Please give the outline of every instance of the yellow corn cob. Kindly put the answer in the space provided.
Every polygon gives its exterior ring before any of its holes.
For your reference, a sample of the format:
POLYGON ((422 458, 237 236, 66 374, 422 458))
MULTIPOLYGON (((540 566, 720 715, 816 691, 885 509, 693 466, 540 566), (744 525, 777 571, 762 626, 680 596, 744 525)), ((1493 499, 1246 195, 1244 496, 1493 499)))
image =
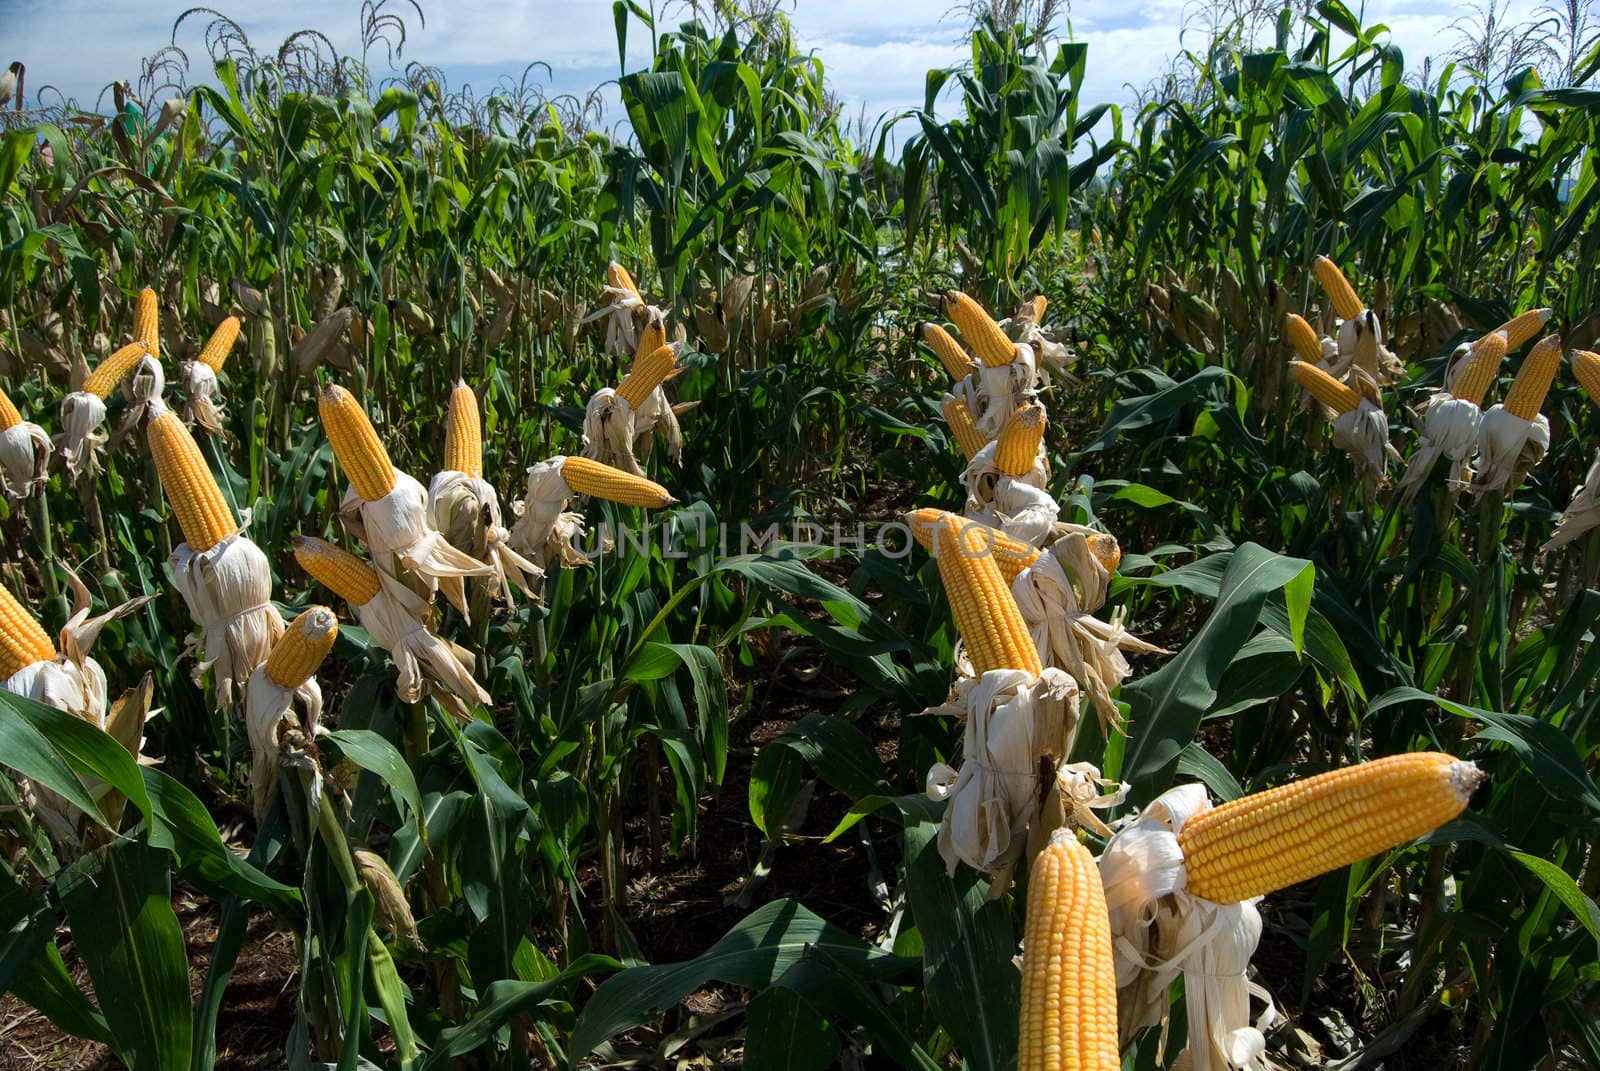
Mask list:
POLYGON ((1339 319, 1352 319, 1358 316, 1364 311, 1364 307, 1347 278, 1338 266, 1330 259, 1324 256, 1318 256, 1314 265, 1317 278, 1330 300, 1339 319))
POLYGON ((1584 350, 1574 350, 1571 355, 1571 365, 1575 377, 1594 402, 1600 403, 1600 354, 1584 350))
POLYGON ((643 358, 652 354, 668 342, 662 318, 652 314, 642 330, 636 347, 633 361, 635 365, 643 358))
POLYGON ((1457 398, 1480 405, 1487 390, 1497 376, 1508 348, 1507 335, 1501 330, 1482 337, 1475 342, 1466 358, 1467 364, 1457 377, 1452 393, 1457 398))
POLYGON ((1560 366, 1563 351, 1559 335, 1549 335, 1536 344, 1524 360, 1502 404, 1506 412, 1526 420, 1532 420, 1538 415, 1550 386, 1560 366))
POLYGON ((293 690, 304 684, 319 668, 330 652, 338 632, 337 619, 332 610, 324 606, 313 606, 300 614, 288 627, 273 646, 264 667, 267 677, 282 688, 293 690))
POLYGON ((458 382, 448 398, 444 471, 457 471, 476 479, 482 479, 482 438, 480 414, 475 391, 463 382, 458 382))
POLYGON ((353 554, 320 539, 298 535, 291 544, 297 562, 306 573, 353 606, 364 606, 379 594, 380 587, 379 577, 371 567, 353 554))
POLYGON ((149 422, 147 433, 148 441, 164 493, 192 552, 204 552, 239 529, 216 481, 192 436, 176 414, 168 410, 162 412, 149 422))
POLYGON ((930 322, 922 325, 922 338, 933 352, 952 379, 958 381, 967 377, 971 370, 971 359, 955 338, 941 326, 930 322))
POLYGON ((110 393, 134 368, 148 352, 144 341, 135 341, 117 350, 103 361, 85 380, 82 390, 105 400, 110 393))
POLYGON ((1541 331, 1553 314, 1553 310, 1549 308, 1537 308, 1523 313, 1501 325, 1497 330, 1507 335, 1507 352, 1519 349, 1541 331))
POLYGON ((651 508, 663 507, 676 501, 666 489, 657 483, 591 459, 579 456, 568 456, 563 459, 561 471, 562 477, 573 492, 626 505, 651 508))
POLYGON ((1023 946, 1017 1071, 1117 1071, 1120 1067, 1117 997, 1109 917, 1102 884, 1094 858, 1069 830, 1058 830, 1032 863, 1023 946))
POLYGON ((143 343, 149 353, 159 359, 159 311, 157 297, 153 289, 146 287, 139 292, 136 301, 134 315, 134 339, 143 343))
POLYGON ((1009 587, 1001 573, 982 526, 972 527, 951 513, 933 521, 934 555, 952 612, 974 668, 979 675, 992 669, 1010 668, 1021 669, 1036 677, 1042 670, 1038 652, 1009 587))
POLYGON ((1042 324, 1045 312, 1048 306, 1048 302, 1045 296, 1041 294, 1035 294, 1028 302, 1032 307, 1032 314, 1034 325, 1042 324))
POLYGON ((945 311, 960 331, 967 345, 986 366, 1002 367, 1013 363, 1017 348, 979 303, 961 291, 951 290, 944 294, 945 311))
POLYGON ((1320 402, 1341 414, 1355 410, 1360 405, 1360 396, 1354 389, 1336 379, 1317 366, 1301 361, 1291 361, 1289 367, 1291 375, 1299 385, 1320 402))
POLYGON ((361 405, 350 392, 338 385, 324 386, 319 399, 319 414, 337 460, 359 497, 369 502, 381 499, 394 489, 395 481, 394 469, 386 450, 361 405))
POLYGON ((1015 477, 1022 476, 1033 469, 1045 429, 1046 419, 1044 408, 1036 402, 1031 402, 1017 409, 1002 430, 998 438, 994 457, 997 470, 1004 475, 1015 477))
POLYGON ((1420 837, 1459 815, 1483 776, 1473 764, 1443 753, 1423 752, 1388 757, 1333 771, 1234 800, 1190 819, 1179 834, 1189 892, 1216 903, 1239 902, 1304 881, 1420 837))
POLYGON ((1090 552, 1109 573, 1115 574, 1119 565, 1122 554, 1119 544, 1115 537, 1104 533, 1093 533, 1087 537, 1090 552))
POLYGON ((615 392, 637 410, 656 387, 679 371, 676 365, 676 351, 671 345, 663 345, 641 358, 636 358, 630 370, 615 392))
POLYGON ((629 272, 619 263, 613 261, 608 264, 606 273, 608 285, 615 288, 625 290, 633 296, 642 300, 639 290, 629 272))
POLYGON ((239 335, 241 324, 237 317, 229 316, 219 324, 206 343, 198 358, 200 362, 208 366, 215 372, 220 373, 239 335))
POLYGON ((0 431, 9 429, 23 423, 20 413, 4 391, 0 391, 0 431))
POLYGON ((4 586, 0 584, 0 683, 8 679, 17 672, 37 662, 51 660, 57 655, 54 646, 40 624, 4 586))
POLYGON ((975 521, 933 508, 920 508, 907 514, 908 523, 914 537, 930 553, 934 552, 939 523, 943 517, 953 517, 959 524, 976 526, 984 539, 992 545, 994 558, 1003 578, 1009 584, 1025 569, 1031 567, 1038 559, 1041 553, 1037 548, 1017 540, 998 529, 991 528, 975 521))
POLYGON ((1323 356, 1321 344, 1315 331, 1305 319, 1297 314, 1291 313, 1285 319, 1285 336, 1292 345, 1300 360, 1311 363, 1321 362, 1323 356))
POLYGON ((970 409, 966 403, 952 395, 945 394, 941 402, 941 409, 952 437, 968 462, 987 444, 988 439, 977 426, 970 409))

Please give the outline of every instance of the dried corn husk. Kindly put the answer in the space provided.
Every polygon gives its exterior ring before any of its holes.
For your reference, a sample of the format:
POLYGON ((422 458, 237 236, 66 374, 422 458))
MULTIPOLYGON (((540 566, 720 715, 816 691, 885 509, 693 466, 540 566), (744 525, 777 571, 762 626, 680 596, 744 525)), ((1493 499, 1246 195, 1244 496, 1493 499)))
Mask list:
POLYGON ((487 482, 460 472, 445 470, 435 475, 428 488, 428 507, 430 522, 457 549, 482 560, 493 569, 493 584, 507 602, 513 600, 512 585, 531 597, 537 597, 537 583, 544 571, 513 550, 509 544, 510 533, 503 525, 497 493, 487 482))
POLYGON ((13 499, 23 499, 42 489, 48 480, 47 468, 54 449, 50 436, 38 425, 25 420, 18 424, 0 431, 0 492, 13 499))
POLYGON ((365 546, 378 571, 397 577, 402 568, 419 580, 427 592, 441 590, 454 607, 465 616, 469 614, 464 587, 465 577, 493 575, 494 568, 453 547, 429 522, 428 494, 419 482, 406 473, 396 470, 393 490, 377 501, 364 500, 352 487, 347 492, 340 509, 340 518, 346 528, 365 546))

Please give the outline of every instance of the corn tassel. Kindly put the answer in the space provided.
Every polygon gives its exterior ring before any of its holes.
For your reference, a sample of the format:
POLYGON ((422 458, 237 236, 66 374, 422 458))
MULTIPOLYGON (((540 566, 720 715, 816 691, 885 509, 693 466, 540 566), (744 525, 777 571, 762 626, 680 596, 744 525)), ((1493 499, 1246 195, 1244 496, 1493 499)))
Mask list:
POLYGON ((299 614, 273 646, 265 665, 265 674, 279 687, 292 691, 300 687, 315 674, 331 650, 338 633, 337 620, 332 610, 323 606, 314 606, 299 614))
POLYGON ((1524 360, 1502 404, 1508 413, 1525 420, 1531 420, 1538 416, 1546 395, 1560 366, 1562 355, 1562 348, 1559 335, 1550 335, 1538 342, 1524 360))
POLYGON ((0 682, 8 680, 19 671, 38 662, 55 659, 56 650, 48 635, 37 620, 4 586, 0 584, 0 682))
POLYGON ((959 631, 978 677, 990 670, 1015 668, 1037 677, 1042 668, 1037 649, 991 551, 982 525, 970 525, 951 513, 933 520, 934 557, 959 631))
POLYGON ((1360 396, 1354 389, 1336 379, 1315 365, 1300 361, 1292 361, 1289 366, 1290 373, 1297 383, 1317 400, 1340 414, 1354 411, 1360 405, 1360 396))
POLYGON ((237 531, 238 527, 216 481, 191 434, 175 413, 164 409, 148 423, 147 437, 164 493, 179 523, 191 551, 198 553, 208 550, 237 531))
POLYGON ((1216 903, 1231 903, 1255 898, 1326 873, 1422 836, 1459 815, 1483 776, 1473 764, 1433 751, 1387 757, 1332 771, 1235 800, 1190 818, 1178 835, 1191 894, 1216 903))
POLYGON ((296 561, 307 574, 353 606, 363 606, 376 597, 381 589, 377 572, 353 554, 318 538, 297 536, 291 544, 296 561))
POLYGON ((482 479, 482 435, 480 414, 476 395, 472 388, 463 382, 458 382, 449 396, 446 421, 446 442, 444 470, 463 473, 475 479, 482 479))
POLYGON ((1366 308, 1356 294, 1350 282, 1335 262, 1323 255, 1315 259, 1315 272, 1320 284, 1328 296, 1338 317, 1343 320, 1356 319, 1366 308))
POLYGON ((922 325, 922 337, 953 381, 960 381, 970 374, 972 360, 955 338, 940 325, 929 322, 922 325))
POLYGON ((995 465, 998 471, 1006 476, 1017 477, 1027 474, 1034 468, 1042 441, 1046 422, 1045 409, 1034 401, 1017 409, 1002 431, 997 441, 995 453, 995 465))
POLYGON ((1033 862, 1029 884, 1023 950, 1017 1071, 1118 1071, 1121 1065, 1118 1043, 1118 1007, 1109 918, 1103 888, 1094 858, 1069 829, 1057 830, 1033 862))
POLYGON ((990 367, 1002 367, 1012 363, 1016 355, 1016 346, 1005 334, 984 308, 975 300, 961 291, 951 290, 944 294, 945 310, 960 331, 965 341, 983 364, 990 367))
POLYGON ((359 402, 343 387, 331 384, 324 387, 319 398, 319 414, 337 460, 358 496, 367 502, 375 502, 389 494, 395 487, 395 470, 384 446, 359 402))
POLYGON ((987 445, 988 440, 977 426, 971 411, 966 402, 946 393, 941 402, 941 409, 952 437, 968 462, 987 445))
POLYGON ((1508 348, 1507 336, 1502 329, 1483 337, 1474 343, 1467 358, 1467 363, 1450 392, 1458 398, 1480 406, 1488 388, 1495 380, 1508 348))

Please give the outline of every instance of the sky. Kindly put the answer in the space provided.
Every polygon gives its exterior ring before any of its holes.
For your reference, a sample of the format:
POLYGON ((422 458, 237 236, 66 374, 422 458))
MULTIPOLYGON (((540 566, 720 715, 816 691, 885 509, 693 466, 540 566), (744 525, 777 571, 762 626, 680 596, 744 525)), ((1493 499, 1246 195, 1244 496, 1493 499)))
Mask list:
MULTIPOLYGON (((401 64, 416 59, 443 68, 453 89, 467 83, 482 91, 507 76, 514 81, 533 59, 550 64, 547 93, 582 93, 619 75, 611 0, 422 0, 425 25, 412 18, 401 64)), ((863 109, 868 120, 922 105, 925 74, 930 68, 960 64, 969 54, 960 41, 963 19, 951 11, 954 0, 791 0, 786 6, 800 46, 821 56, 831 85, 853 119, 863 109)), ((26 62, 28 98, 48 82, 89 108, 111 78, 136 78, 141 59, 171 42, 173 21, 194 0, 0 0, 0 64, 18 58, 26 62)), ((1137 91, 1166 70, 1171 56, 1184 46, 1182 24, 1193 0, 1073 0, 1068 11, 1071 37, 1089 44, 1084 101, 1129 104, 1137 91)), ((278 0, 271 4, 210 0, 213 6, 237 19, 259 49, 273 48, 290 33, 310 26, 323 31, 341 50, 359 51, 359 1, 278 0)), ((1471 13, 1471 7, 1407 0, 1348 0, 1368 26, 1383 22, 1413 69, 1454 42, 1452 22, 1471 13)), ((202 38, 203 18, 191 18, 176 38, 191 62, 191 81, 202 80, 210 68, 202 38)), ((629 39, 630 66, 639 66, 648 42, 636 25, 629 39)), ((1508 0, 1512 22, 1530 18, 1539 0, 1508 0)), ((618 116, 615 89, 610 87, 608 122, 618 116)), ((405 0, 388 0, 391 10, 410 12, 405 0)))

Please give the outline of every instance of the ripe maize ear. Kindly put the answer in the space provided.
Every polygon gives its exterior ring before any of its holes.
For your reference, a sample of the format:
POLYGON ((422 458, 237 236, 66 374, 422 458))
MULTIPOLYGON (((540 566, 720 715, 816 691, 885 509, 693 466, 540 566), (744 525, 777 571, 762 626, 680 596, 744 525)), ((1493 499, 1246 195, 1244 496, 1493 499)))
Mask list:
POLYGON ((374 569, 353 554, 318 538, 297 535, 291 545, 297 562, 307 574, 353 606, 363 606, 376 597, 380 589, 379 577, 374 569))
POLYGON ((941 408, 949 430, 958 447, 969 462, 987 444, 988 439, 978 427, 970 409, 966 402, 946 393, 941 402, 941 408))
POLYGON ((0 683, 8 679, 17 672, 37 662, 55 658, 56 651, 49 637, 36 619, 4 586, 0 584, 0 683))
POLYGON ((159 358, 159 310, 157 296, 153 289, 148 287, 141 289, 136 299, 134 315, 134 339, 143 343, 150 355, 159 358))
POLYGON ((652 314, 641 332, 636 346, 633 360, 635 365, 643 358, 653 353, 668 342, 662 317, 652 314))
POLYGON ((1559 335, 1549 335, 1536 344, 1524 360, 1502 404, 1506 412, 1526 420, 1532 420, 1538 415, 1550 386, 1560 366, 1563 351, 1559 335))
POLYGON ((641 476, 637 476, 595 460, 579 456, 568 456, 563 459, 561 471, 562 478, 573 492, 626 505, 659 509, 676 501, 664 487, 641 476))
POLYGON ((369 502, 381 499, 394 489, 395 481, 394 469, 386 450, 361 405, 349 391, 339 386, 330 384, 324 387, 319 398, 319 414, 337 460, 359 497, 369 502))
POLYGON ((647 397, 663 382, 678 372, 676 361, 677 351, 673 346, 663 344, 644 356, 635 359, 630 370, 615 392, 636 409, 643 405, 647 397))
POLYGON ((606 275, 608 285, 614 288, 626 291, 634 297, 642 300, 640 293, 630 273, 619 263, 612 261, 607 266, 606 275))
POLYGON ((142 358, 149 352, 144 342, 136 341, 117 350, 104 360, 85 380, 82 390, 104 400, 109 397, 111 392, 137 365, 142 358))
POLYGON ((446 421, 446 441, 444 470, 459 472, 476 479, 482 479, 482 435, 480 414, 476 395, 472 388, 463 382, 458 382, 451 392, 448 402, 446 421))
POLYGON ((1015 358, 1016 347, 984 308, 975 300, 961 291, 951 290, 944 294, 944 304, 946 313, 960 331, 965 341, 983 364, 990 367, 1001 367, 1011 364, 1015 358))
POLYGON ((1319 282, 1328 296, 1339 319, 1353 319, 1361 314, 1365 307, 1356 294, 1350 282, 1335 262, 1324 256, 1318 256, 1315 261, 1315 272, 1319 282))
POLYGON ((18 410, 4 391, 0 389, 0 431, 9 429, 22 423, 22 418, 18 410))
POLYGON ((221 321, 204 346, 197 360, 211 368, 213 372, 220 373, 225 364, 238 337, 241 325, 237 317, 230 316, 221 321))
POLYGON ((1033 469, 1044 434, 1046 420, 1045 409, 1035 401, 1016 409, 998 436, 995 453, 995 466, 1002 475, 1016 477, 1024 475, 1033 469))
POLYGON ((314 606, 299 614, 273 646, 265 665, 265 674, 279 687, 292 691, 304 684, 319 668, 331 650, 338 633, 337 619, 333 611, 325 606, 314 606))
POLYGON ((1292 346, 1300 360, 1310 363, 1320 362, 1323 357, 1321 344, 1315 331, 1306 319, 1291 312, 1285 319, 1285 336, 1292 346))
POLYGON ((1600 354, 1584 350, 1575 350, 1571 356, 1571 365, 1575 377, 1594 402, 1600 403, 1600 354))
POLYGON ((934 554, 942 517, 954 517, 958 523, 975 526, 982 530, 982 535, 993 547, 992 553, 1003 578, 1009 584, 1025 569, 1031 567, 1038 559, 1041 552, 1031 545, 1015 539, 999 529, 991 528, 971 519, 963 518, 939 509, 921 508, 907 513, 907 520, 913 536, 923 548, 934 554))
POLYGON ((1190 819, 1179 834, 1189 892, 1216 903, 1231 903, 1257 897, 1342 867, 1422 836, 1459 815, 1483 776, 1473 764, 1443 753, 1423 752, 1388 757, 1336 770, 1231 801, 1190 819))
POLYGON ((971 359, 955 338, 941 326, 930 322, 922 325, 922 337, 951 378, 956 381, 966 378, 970 373, 971 359))
POLYGON ((1099 871, 1092 855, 1069 830, 1058 830, 1033 862, 1029 884, 1023 950, 1017 1071, 1117 1071, 1121 1066, 1118 1039, 1118 1006, 1109 914, 1099 871))
POLYGON ((1001 573, 982 526, 973 527, 951 513, 933 520, 934 555, 952 612, 976 673, 980 675, 992 669, 1015 668, 1037 677, 1042 669, 1038 651, 1009 587, 1001 573))
POLYGON ((1025 303, 1032 306, 1032 322, 1037 325, 1042 323, 1048 304, 1047 298, 1041 294, 1036 294, 1025 303))
POLYGON ((149 422, 147 432, 148 441, 165 496, 180 525, 190 550, 196 553, 206 551, 237 531, 238 527, 215 479, 192 436, 179 417, 169 410, 164 410, 149 422))
POLYGON ((1497 330, 1506 334, 1508 352, 1519 349, 1538 334, 1553 315, 1553 310, 1549 308, 1537 308, 1523 313, 1501 325, 1497 330))
POLYGON ((1336 379, 1317 366, 1301 361, 1291 361, 1289 367, 1290 373, 1297 383, 1321 403, 1341 414, 1355 410, 1360 405, 1360 396, 1354 389, 1336 379))
POLYGON ((1508 341, 1505 332, 1501 330, 1482 337, 1474 343, 1467 358, 1467 364, 1458 377, 1451 391, 1456 398, 1480 405, 1488 388, 1496 378, 1508 348, 1508 341))

